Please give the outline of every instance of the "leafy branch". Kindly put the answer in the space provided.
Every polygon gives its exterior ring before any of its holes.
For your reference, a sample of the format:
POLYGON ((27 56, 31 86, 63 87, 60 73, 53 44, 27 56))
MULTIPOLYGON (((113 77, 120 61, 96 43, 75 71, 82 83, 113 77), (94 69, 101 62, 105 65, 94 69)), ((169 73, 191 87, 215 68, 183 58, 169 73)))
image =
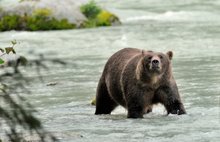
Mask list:
MULTIPOLYGON (((25 57, 21 56, 17 59, 16 59, 15 63, 10 63, 9 61, 4 61, 1 57, 6 54, 16 54, 14 47, 17 43, 16 40, 12 41, 12 46, 4 48, 0 48, 0 50, 3 54, 0 55, 0 66, 6 62, 8 66, 3 67, 2 69, 12 66, 10 67, 14 68, 14 72, 5 72, 7 73, 0 72, 0 102, 1 100, 0 107, 0 127, 3 123, 6 127, 5 133, 10 142, 18 142, 27 141, 23 134, 28 134, 32 136, 35 135, 38 137, 39 141, 43 142, 50 141, 59 141, 54 136, 45 130, 40 120, 35 117, 34 114, 36 111, 32 105, 22 96, 17 93, 17 90, 22 90, 28 94, 32 94, 25 86, 29 84, 28 80, 25 77, 18 68, 21 65, 28 65, 33 66, 33 65, 37 67, 37 72, 39 72, 41 68, 48 69, 45 63, 42 63, 47 60, 54 63, 64 64, 66 63, 56 59, 45 59, 41 54, 40 59, 36 60, 28 61, 25 57)), ((1 138, 0 141, 1 142, 1 138)))
MULTIPOLYGON (((16 54, 16 51, 15 53, 14 46, 18 43, 16 42, 18 41, 15 40, 11 41, 12 45, 11 47, 0 48, 0 51, 4 54, 0 55, 0 57, 2 57, 3 55, 8 54, 12 52, 14 54, 16 54)), ((6 62, 1 58, 0 59, 0 64, 4 64, 6 62)))

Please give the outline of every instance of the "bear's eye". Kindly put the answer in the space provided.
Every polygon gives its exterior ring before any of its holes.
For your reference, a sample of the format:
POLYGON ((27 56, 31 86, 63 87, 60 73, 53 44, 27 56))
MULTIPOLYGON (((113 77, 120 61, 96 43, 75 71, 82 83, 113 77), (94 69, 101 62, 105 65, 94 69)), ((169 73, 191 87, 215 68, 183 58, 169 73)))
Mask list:
POLYGON ((160 57, 158 58, 163 59, 163 56, 161 55, 158 56, 160 57))
POLYGON ((151 60, 152 59, 151 55, 149 58, 148 56, 148 60, 151 60))

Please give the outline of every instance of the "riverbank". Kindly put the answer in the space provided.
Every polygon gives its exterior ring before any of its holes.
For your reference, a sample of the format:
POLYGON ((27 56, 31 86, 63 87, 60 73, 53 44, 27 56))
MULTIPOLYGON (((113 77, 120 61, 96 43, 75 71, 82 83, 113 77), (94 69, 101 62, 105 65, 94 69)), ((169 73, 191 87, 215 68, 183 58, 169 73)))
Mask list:
POLYGON ((0 9, 0 31, 6 31, 15 30, 22 31, 20 30, 29 31, 34 31, 57 30, 67 29, 86 28, 92 28, 102 26, 109 26, 118 25, 121 23, 118 17, 114 14, 104 9, 99 6, 93 1, 81 0, 77 1, 71 0, 60 1, 48 0, 22 0, 9 4, 1 4, 0 9))

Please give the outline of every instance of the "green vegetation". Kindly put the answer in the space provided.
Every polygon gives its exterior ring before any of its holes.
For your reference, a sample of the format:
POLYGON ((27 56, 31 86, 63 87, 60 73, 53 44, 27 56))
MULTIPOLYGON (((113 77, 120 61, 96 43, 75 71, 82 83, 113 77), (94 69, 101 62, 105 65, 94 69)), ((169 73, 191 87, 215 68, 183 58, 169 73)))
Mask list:
POLYGON ((19 24, 20 20, 20 17, 16 15, 13 15, 9 16, 3 16, 0 21, 0 30, 3 31, 10 30, 14 29, 15 30, 19 29, 20 23, 19 24))
POLYGON ((0 127, 3 123, 5 128, 9 128, 4 130, 5 136, 0 138, 0 142, 4 141, 17 142, 22 142, 33 141, 28 139, 25 135, 30 135, 28 136, 33 137, 38 140, 34 141, 45 142, 54 142, 59 140, 55 137, 44 129, 43 125, 39 119, 34 116, 36 112, 34 108, 19 92, 23 92, 26 94, 31 94, 31 90, 27 90, 26 86, 29 85, 30 80, 27 79, 18 68, 20 66, 25 62, 30 64, 24 64, 30 67, 33 65, 38 68, 37 73, 41 68, 46 67, 42 62, 45 62, 41 58, 36 60, 31 61, 26 59, 25 57, 21 56, 19 58, 12 61, 4 61, 2 58, 5 54, 16 54, 13 46, 17 44, 16 40, 13 41, 11 40, 12 46, 8 47, 0 48, 0 64, 1 68, 0 77, 0 101, 1 99, 0 108, 0 127), (5 62, 8 64, 2 65, 5 62))
POLYGON ((80 9, 83 14, 89 19, 93 19, 96 18, 97 15, 101 12, 101 8, 99 6, 98 7, 94 1, 90 1, 89 3, 81 6, 80 9))
POLYGON ((15 15, 9 15, 3 16, 0 20, 0 31, 17 30, 40 31, 41 30, 55 30, 68 29, 72 29, 76 27, 76 25, 71 23, 69 23, 67 19, 58 20, 53 17, 52 16, 52 11, 48 10, 50 9, 38 9, 33 12, 32 15, 30 15, 24 14, 23 16, 15 15))
POLYGON ((74 24, 69 23, 67 19, 58 20, 53 17, 52 16, 52 11, 44 8, 45 9, 38 9, 34 11, 31 17, 30 16, 25 18, 26 24, 27 22, 26 28, 27 26, 27 30, 33 31, 44 30, 55 30, 68 29, 72 29, 76 27, 76 25, 74 24))
POLYGON ((5 62, 1 57, 2 56, 6 54, 9 54, 11 51, 13 54, 17 54, 16 53, 14 49, 14 47, 17 43, 15 39, 14 41, 11 41, 12 45, 11 47, 0 48, 0 50, 2 54, 0 56, 0 61, 0 65, 5 63, 5 62))
MULTIPOLYGON (((4 12, 3 11, 2 7, 0 7, 0 13, 4 12)), ((0 142, 1 142, 1 141, 0 140, 0 142)))
MULTIPOLYGON (((5 15, 1 17, 0 18, 0 31, 19 30, 36 31, 53 30, 70 29, 74 29, 78 27, 75 24, 71 23, 66 19, 62 19, 60 20, 53 17, 53 13, 50 9, 44 8, 40 8, 42 9, 37 9, 30 14, 30 15, 26 14, 22 15, 15 15, 17 14, 11 15, 5 15)), ((81 24, 80 28, 90 28, 102 26, 110 26, 114 24, 120 24, 119 18, 113 14, 105 10, 103 10, 93 1, 88 2, 90 3, 81 6, 80 9, 87 19, 84 23, 81 24)))
POLYGON ((104 10, 102 11, 97 15, 98 25, 99 26, 111 26, 112 24, 117 23, 119 24, 120 22, 118 17, 111 13, 107 11, 104 10))
POLYGON ((113 14, 105 10, 102 10, 99 6, 98 7, 94 1, 90 1, 89 3, 81 6, 80 8, 82 13, 86 16, 88 20, 83 24, 83 27, 89 28, 103 26, 110 26, 115 23, 120 23, 119 18, 113 14))
POLYGON ((96 103, 96 98, 93 98, 91 101, 91 105, 94 105, 95 107, 96 103))

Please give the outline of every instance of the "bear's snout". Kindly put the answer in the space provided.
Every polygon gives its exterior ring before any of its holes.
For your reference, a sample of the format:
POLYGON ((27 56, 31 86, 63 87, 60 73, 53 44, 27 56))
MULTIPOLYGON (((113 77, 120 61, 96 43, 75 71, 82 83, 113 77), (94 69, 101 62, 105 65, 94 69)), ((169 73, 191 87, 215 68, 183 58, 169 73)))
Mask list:
POLYGON ((153 67, 156 66, 154 67, 158 67, 159 63, 159 60, 156 59, 152 60, 152 62, 153 67))
POLYGON ((161 67, 161 65, 159 64, 161 64, 159 59, 156 55, 156 57, 154 57, 151 59, 150 66, 150 70, 155 71, 160 71, 161 67))

